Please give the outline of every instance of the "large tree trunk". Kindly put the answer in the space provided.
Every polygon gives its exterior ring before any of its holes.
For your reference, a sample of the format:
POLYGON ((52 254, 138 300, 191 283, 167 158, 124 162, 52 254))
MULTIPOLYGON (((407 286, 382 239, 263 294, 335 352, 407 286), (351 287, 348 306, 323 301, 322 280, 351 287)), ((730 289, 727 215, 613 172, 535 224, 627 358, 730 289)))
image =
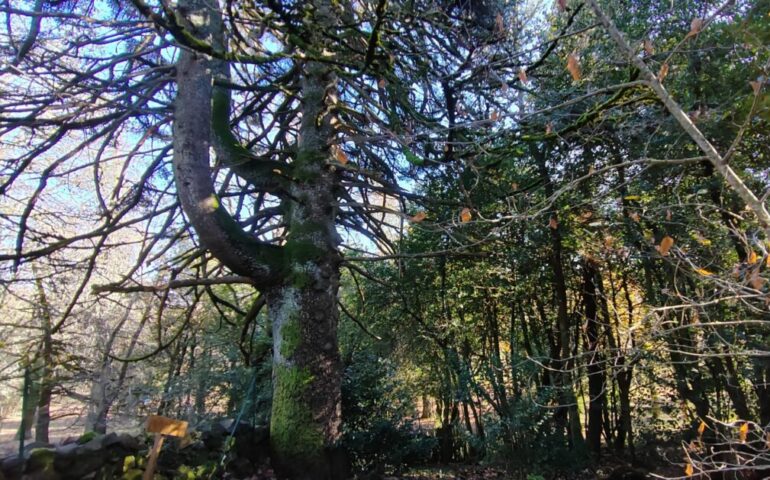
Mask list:
MULTIPOLYGON (((338 469, 335 447, 340 435, 340 392, 341 370, 337 339, 339 268, 342 259, 337 250, 340 241, 335 228, 337 175, 330 166, 330 149, 335 133, 332 126, 333 104, 336 95, 336 78, 329 65, 310 61, 300 64, 301 119, 293 163, 265 168, 264 161, 251 157, 229 130, 229 92, 220 87, 212 88, 213 74, 227 77, 227 67, 223 62, 184 50, 177 64, 178 95, 175 106, 174 144, 175 181, 182 206, 203 245, 230 270, 253 279, 254 285, 266 295, 274 339, 273 403, 271 417, 272 460, 279 475, 302 479, 327 479, 343 475, 338 469), (244 231, 226 209, 215 192, 209 158, 209 145, 214 145, 218 162, 231 168, 258 188, 281 197, 287 231, 286 243, 280 247, 261 242, 244 231), (281 182, 280 178, 291 178, 290 182, 281 182)), ((179 8, 195 23, 187 27, 193 34, 223 49, 221 15, 202 0, 186 0, 179 8)), ((328 3, 321 2, 313 12, 321 26, 337 21, 328 3)))

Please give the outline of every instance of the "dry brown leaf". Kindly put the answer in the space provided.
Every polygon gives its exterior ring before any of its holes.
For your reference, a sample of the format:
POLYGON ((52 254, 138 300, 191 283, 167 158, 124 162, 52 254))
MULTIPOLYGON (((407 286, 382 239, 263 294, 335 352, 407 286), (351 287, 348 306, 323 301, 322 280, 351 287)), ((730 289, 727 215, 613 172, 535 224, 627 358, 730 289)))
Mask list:
POLYGON ((496 122, 499 118, 499 113, 496 111, 492 111, 490 116, 490 120, 494 122, 496 122))
POLYGON ((666 235, 661 241, 659 245, 658 250, 662 256, 668 256, 671 248, 674 244, 674 240, 671 236, 666 235))
POLYGON ((349 160, 347 154, 340 148, 335 148, 334 154, 335 158, 339 163, 343 165, 347 164, 349 160))
POLYGON ((424 211, 420 211, 410 218, 409 220, 414 223, 419 223, 423 221, 427 216, 427 215, 424 211))
POLYGON ((558 222, 556 218, 557 217, 551 217, 549 220, 549 228, 550 228, 554 230, 558 228, 558 222))
POLYGON ((748 264, 751 265, 756 264, 758 260, 758 257, 756 253, 753 249, 751 249, 748 256, 747 261, 748 264))
POLYGON ((546 125, 546 135, 550 135, 553 131, 553 126, 551 122, 548 122, 546 125))
POLYGON ((704 24, 704 20, 696 16, 691 22, 691 28, 686 37, 687 38, 695 36, 702 31, 704 24))
POLYGON ((505 26, 504 25, 504 21, 503 17, 501 13, 498 13, 495 20, 495 28, 497 33, 504 33, 505 26))
POLYGON ((380 79, 378 82, 379 89, 380 88, 385 88, 385 87, 387 84, 385 79, 380 79))
POLYGON ((766 280, 760 276, 758 269, 754 269, 750 278, 749 282, 752 288, 756 290, 761 290, 766 280))
POLYGON ((460 220, 462 223, 466 223, 470 221, 472 218, 472 214, 470 209, 466 207, 465 209, 464 207, 460 214, 460 220))
POLYGON ((521 83, 524 84, 528 83, 528 77, 526 72, 524 68, 520 68, 519 72, 518 73, 518 77, 521 83))
POLYGON ((629 215, 629 216, 634 222, 639 223, 640 221, 640 215, 636 212, 631 212, 629 215))
POLYGON ((657 76, 658 77, 658 81, 662 83, 665 79, 667 76, 669 72, 669 65, 668 63, 664 63, 661 67, 657 76))
POLYGON ((746 441, 749 429, 749 425, 748 422, 743 422, 739 428, 739 439, 741 443, 745 443, 746 441))
POLYGON ((589 211, 585 211, 580 214, 580 220, 584 222, 588 221, 592 218, 593 214, 593 212, 589 211))
POLYGON ((759 96, 762 87, 762 83, 758 81, 750 81, 749 83, 752 89, 755 96, 759 96))
POLYGON ((652 41, 649 39, 645 39, 643 42, 643 48, 645 52, 649 55, 653 55, 654 53, 654 47, 652 41))
POLYGON ((511 184, 511 188, 514 190, 518 190, 519 188, 519 184, 516 182, 512 182, 511 184))
POLYGON ((577 57, 574 52, 568 55, 567 64, 567 68, 571 75, 574 81, 579 81, 582 76, 580 65, 577 57))

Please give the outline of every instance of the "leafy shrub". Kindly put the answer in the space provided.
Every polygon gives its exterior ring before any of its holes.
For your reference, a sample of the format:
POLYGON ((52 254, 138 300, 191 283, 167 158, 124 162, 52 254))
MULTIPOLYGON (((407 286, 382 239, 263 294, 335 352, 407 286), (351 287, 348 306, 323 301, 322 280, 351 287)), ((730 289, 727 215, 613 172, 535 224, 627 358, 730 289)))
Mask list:
POLYGON ((353 469, 359 473, 393 474, 408 466, 425 462, 430 458, 436 445, 435 438, 419 433, 413 426, 410 420, 414 415, 415 407, 390 362, 370 353, 355 354, 350 366, 346 369, 342 387, 343 431, 343 445, 350 455, 353 469))

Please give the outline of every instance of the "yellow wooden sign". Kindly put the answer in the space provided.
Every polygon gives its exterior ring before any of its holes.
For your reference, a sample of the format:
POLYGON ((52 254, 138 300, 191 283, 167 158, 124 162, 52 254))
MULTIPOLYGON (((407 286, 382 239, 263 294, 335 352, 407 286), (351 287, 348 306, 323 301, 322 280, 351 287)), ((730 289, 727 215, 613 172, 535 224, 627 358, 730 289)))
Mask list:
POLYGON ((147 420, 146 428, 147 432, 176 437, 185 437, 187 432, 188 422, 156 415, 150 415, 147 420))
POLYGON ((143 476, 143 480, 152 480, 164 439, 164 435, 178 437, 185 437, 187 433, 188 422, 155 415, 150 415, 147 420, 146 428, 147 432, 155 434, 155 440, 148 459, 146 468, 143 476))

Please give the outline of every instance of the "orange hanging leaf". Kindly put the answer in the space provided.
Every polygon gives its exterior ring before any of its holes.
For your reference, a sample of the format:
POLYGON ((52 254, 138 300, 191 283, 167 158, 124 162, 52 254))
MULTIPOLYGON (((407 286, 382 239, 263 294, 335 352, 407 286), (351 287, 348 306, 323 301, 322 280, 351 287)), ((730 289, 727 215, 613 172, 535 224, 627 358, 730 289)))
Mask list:
POLYGON ((661 241, 658 247, 659 253, 663 256, 669 256, 669 251, 674 244, 674 240, 671 236, 666 235, 661 241))
POLYGON ((685 467, 684 471, 685 475, 689 477, 693 475, 694 471, 694 468, 692 464, 690 463, 688 463, 685 467))
POLYGON ((420 211, 410 218, 409 220, 414 223, 419 223, 423 221, 427 216, 427 215, 424 211, 420 211))
POLYGON ((695 36, 703 30, 704 24, 704 20, 700 18, 696 17, 691 22, 691 28, 686 37, 689 38, 695 36))
POLYGON ((645 52, 649 55, 653 55, 654 53, 654 47, 652 41, 649 39, 645 39, 643 42, 643 48, 645 52))
POLYGON ((504 21, 503 17, 501 13, 498 13, 495 20, 495 26, 496 32, 500 34, 504 33, 505 26, 504 25, 504 21))
POLYGON ((349 160, 347 154, 341 148, 337 147, 334 152, 335 159, 341 164, 343 165, 347 164, 349 160))
POLYGON ((750 265, 756 264, 758 260, 758 257, 755 251, 752 248, 749 253, 747 260, 747 263, 750 265))
POLYGON ((703 421, 701 421, 697 430, 699 437, 703 435, 707 426, 705 422, 703 421))
POLYGON ((549 220, 549 228, 550 228, 554 230, 558 228, 558 222, 556 218, 557 217, 551 217, 549 220))
POLYGON ((750 284, 753 289, 757 290, 761 290, 765 282, 765 279, 759 275, 758 269, 754 269, 751 275, 750 280, 750 284))
POLYGON ((528 83, 528 77, 526 72, 524 68, 520 68, 518 73, 518 77, 521 83, 524 84, 528 83))
POLYGON ((762 87, 762 83, 758 81, 750 81, 749 83, 752 89, 755 96, 759 96, 762 87))
POLYGON ((658 81, 662 83, 665 79, 667 76, 669 72, 669 64, 664 62, 660 69, 657 78, 658 76, 658 81))
POLYGON ((460 214, 460 220, 462 223, 466 223, 470 221, 472 218, 472 214, 470 209, 466 207, 465 209, 464 207, 460 214))
POLYGON ((739 439, 741 443, 745 443, 747 438, 749 429, 749 425, 748 422, 743 422, 739 428, 739 439))
POLYGON ((567 64, 567 68, 572 77, 574 81, 580 81, 582 74, 578 59, 574 52, 568 55, 567 64))

